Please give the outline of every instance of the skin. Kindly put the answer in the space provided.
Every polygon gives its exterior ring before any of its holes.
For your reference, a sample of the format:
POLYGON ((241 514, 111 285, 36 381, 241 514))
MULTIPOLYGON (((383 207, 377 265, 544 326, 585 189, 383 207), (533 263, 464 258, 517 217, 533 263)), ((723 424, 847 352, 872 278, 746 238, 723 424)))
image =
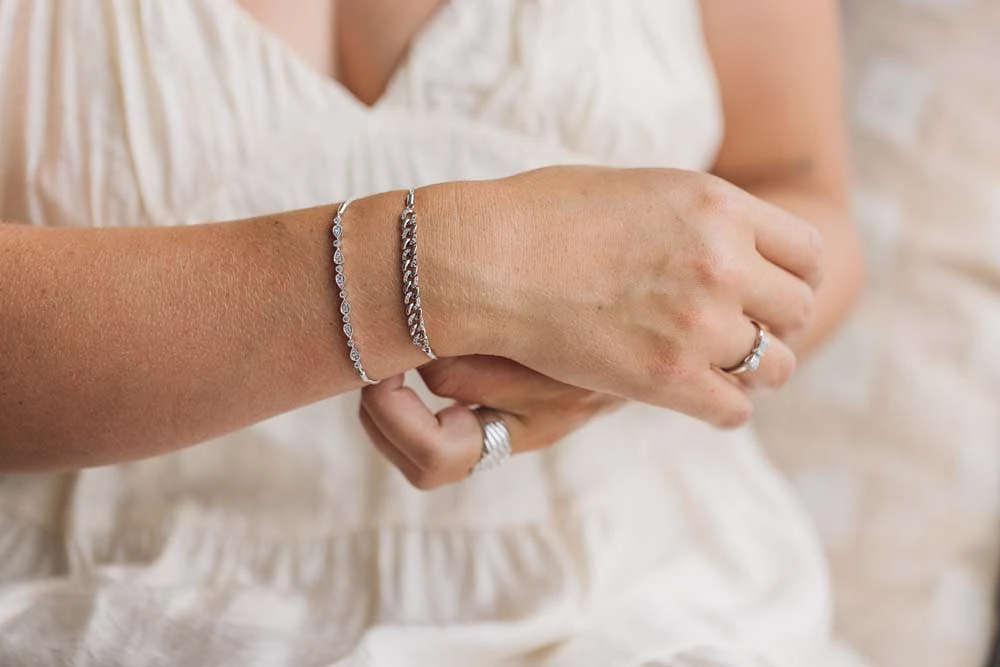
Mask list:
MULTIPOLYGON (((784 339, 801 356, 809 353, 835 330, 849 313, 863 285, 863 262, 859 240, 850 218, 847 194, 846 142, 842 103, 838 2, 787 3, 782 0, 740 3, 723 0, 701 0, 705 32, 722 93, 726 132, 713 172, 747 191, 812 223, 822 234, 825 250, 825 281, 816 289, 815 309, 807 326, 784 339)), ((516 453, 548 447, 600 414, 614 408, 617 403, 541 377, 526 368, 498 367, 494 360, 476 359, 461 363, 439 362, 422 369, 423 378, 434 393, 457 400, 459 405, 434 416, 398 378, 364 391, 360 416, 372 440, 415 486, 427 489, 461 480, 480 455, 481 439, 478 423, 465 405, 487 405, 505 414, 516 453)), ((738 379, 748 388, 781 384, 762 381, 759 374, 738 379)))
MULTIPOLYGON (((818 185, 843 168, 814 166, 808 176, 746 166, 753 146, 719 156, 720 173, 767 173, 747 187, 793 212, 808 215, 814 226, 715 177, 668 170, 547 169, 493 182, 438 185, 418 191, 418 212, 436 223, 420 229, 423 297, 433 344, 444 360, 421 368, 431 388, 464 404, 487 404, 508 412, 518 450, 546 447, 623 398, 648 401, 728 427, 744 423, 752 410, 744 387, 717 369, 737 363, 750 347, 754 332, 743 311, 771 327, 777 338, 754 382, 779 387, 796 363, 782 336, 804 349, 822 338, 842 316, 856 289, 844 281, 820 290, 822 237, 826 237, 831 261, 851 263, 852 232, 840 205, 818 185), (568 224, 587 225, 585 237, 632 244, 601 256, 628 256, 638 269, 628 280, 583 286, 572 268, 594 261, 592 244, 567 245, 562 231, 568 224), (516 279, 505 258, 523 258, 553 247, 563 247, 566 263, 526 262, 540 271, 516 279), (574 342, 581 327, 607 343, 590 348, 574 342)), ((329 270, 329 224, 335 205, 241 221, 171 229, 45 229, 0 225, 0 469, 14 471, 93 465, 147 456, 186 446, 361 385, 346 358, 329 270)), ((397 376, 427 360, 409 343, 401 315, 396 223, 404 193, 381 194, 352 204, 345 244, 356 328, 370 375, 390 380, 364 394, 362 418, 376 445, 417 485, 426 488, 463 478, 478 455, 482 439, 471 411, 459 405, 436 417, 414 401, 397 376)), ((432 3, 411 3, 417 18, 386 9, 388 1, 344 2, 335 29, 317 30, 318 21, 274 30, 307 30, 296 43, 318 68, 352 82, 359 99, 376 100, 432 3), (334 39, 371 20, 371 13, 410 20, 380 26, 382 57, 362 57, 334 39)), ((743 108, 727 81, 726 68, 720 65, 727 116, 743 108)), ((786 148, 765 165, 785 163, 786 148)), ((776 119, 763 113, 758 125, 770 127, 776 119)), ((810 165, 824 165, 830 156, 814 155, 810 165)), ((790 102, 786 113, 803 112, 790 102)))
MULTIPOLYGON (((159 229, 49 229, 0 224, 0 312, 5 325, 0 336, 0 468, 8 472, 94 465, 148 456, 198 442, 328 396, 360 388, 360 383, 346 356, 330 268, 330 223, 335 205, 230 223, 159 229)), ((394 230, 385 224, 350 227, 345 243, 348 274, 367 264, 373 269, 354 290, 355 320, 371 372, 390 375, 412 368, 422 359, 406 338, 398 296, 394 230)), ((354 217, 391 220, 404 192, 355 203, 349 211, 354 217)), ((431 191, 421 199, 440 219, 451 219, 452 197, 431 191)))

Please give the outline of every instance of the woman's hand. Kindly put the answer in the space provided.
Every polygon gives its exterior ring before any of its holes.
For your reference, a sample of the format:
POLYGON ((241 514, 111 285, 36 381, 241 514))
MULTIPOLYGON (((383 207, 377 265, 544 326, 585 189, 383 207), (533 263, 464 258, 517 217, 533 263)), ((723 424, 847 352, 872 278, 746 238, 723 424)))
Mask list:
MULTIPOLYGON (((668 407, 721 426, 740 426, 752 413, 745 383, 774 388, 785 383, 795 368, 795 355, 780 339, 808 325, 821 272, 822 247, 819 233, 809 224, 711 175, 664 169, 626 170, 579 167, 541 169, 497 181, 461 185, 457 197, 464 230, 456 232, 474 244, 468 252, 435 253, 433 237, 425 243, 425 310, 432 339, 462 325, 459 320, 486 321, 475 350, 441 349, 444 354, 482 353, 506 357, 564 383, 668 407), (720 370, 739 364, 753 347, 756 331, 751 320, 761 323, 774 337, 759 369, 739 382, 720 370), (451 295, 466 294, 465 308, 450 308, 448 321, 434 320, 440 286, 453 282, 451 295)), ((425 237, 436 233, 427 224, 425 237)))
POLYGON ((376 447, 416 488, 429 489, 464 479, 479 459, 483 445, 482 430, 469 405, 486 405, 501 412, 508 427, 515 453, 541 449, 552 445, 597 415, 619 406, 621 399, 562 384, 509 360, 495 357, 470 356, 435 361, 419 369, 424 381, 433 393, 458 402, 434 415, 411 388, 404 386, 401 375, 362 390, 361 421, 376 447))

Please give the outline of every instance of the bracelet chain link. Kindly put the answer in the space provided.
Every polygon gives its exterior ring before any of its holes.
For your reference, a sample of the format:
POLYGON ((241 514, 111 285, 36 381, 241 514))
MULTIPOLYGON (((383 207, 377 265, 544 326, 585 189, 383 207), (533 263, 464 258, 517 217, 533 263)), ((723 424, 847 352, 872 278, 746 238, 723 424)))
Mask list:
POLYGON ((428 358, 433 360, 437 358, 431 347, 425 326, 420 295, 417 243, 417 216, 414 205, 415 193, 411 187, 408 192, 404 208, 400 216, 402 251, 401 259, 403 290, 403 300, 408 330, 412 343, 424 353, 428 358))

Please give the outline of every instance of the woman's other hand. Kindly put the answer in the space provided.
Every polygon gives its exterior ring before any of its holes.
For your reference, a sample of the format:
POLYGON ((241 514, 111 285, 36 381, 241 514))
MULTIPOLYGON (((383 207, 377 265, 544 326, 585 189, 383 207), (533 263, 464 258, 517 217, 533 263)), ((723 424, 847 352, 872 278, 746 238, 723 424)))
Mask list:
POLYGON ((421 368, 420 372, 429 389, 437 395, 455 400, 456 404, 434 415, 413 390, 404 385, 401 375, 362 390, 361 421, 377 449, 417 488, 429 489, 464 479, 479 459, 483 445, 483 436, 479 422, 469 406, 485 405, 501 413, 508 428, 515 454, 551 446, 595 417, 620 405, 620 399, 560 383, 507 359, 481 356, 469 356, 435 361, 421 368))

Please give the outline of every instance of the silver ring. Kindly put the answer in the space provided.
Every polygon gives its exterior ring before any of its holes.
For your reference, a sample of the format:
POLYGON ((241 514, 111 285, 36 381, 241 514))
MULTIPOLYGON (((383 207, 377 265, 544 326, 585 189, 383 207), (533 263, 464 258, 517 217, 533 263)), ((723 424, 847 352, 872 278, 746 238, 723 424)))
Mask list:
POLYGON ((757 371, 760 365, 763 356, 770 344, 770 339, 767 333, 759 323, 751 320, 751 324, 755 327, 756 331, 755 341, 753 347, 746 357, 738 365, 722 370, 725 372, 734 375, 757 371))
POLYGON ((489 408, 479 407, 473 411, 479 421, 483 435, 482 451, 478 461, 471 470, 472 473, 494 470, 507 460, 512 455, 512 443, 510 433, 502 415, 498 412, 489 408))

